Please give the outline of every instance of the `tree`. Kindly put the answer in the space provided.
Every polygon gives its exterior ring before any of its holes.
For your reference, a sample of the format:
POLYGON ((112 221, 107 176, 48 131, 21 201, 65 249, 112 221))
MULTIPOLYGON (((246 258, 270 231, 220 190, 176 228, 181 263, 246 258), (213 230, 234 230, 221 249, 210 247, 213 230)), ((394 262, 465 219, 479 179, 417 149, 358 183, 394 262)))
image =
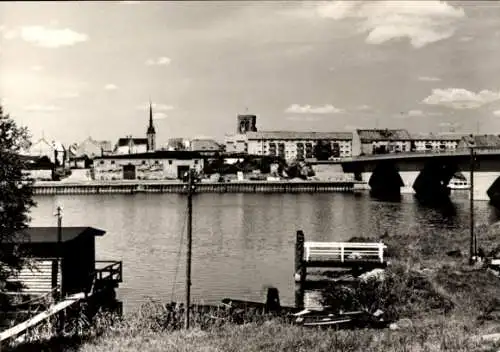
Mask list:
POLYGON ((7 280, 17 273, 22 267, 24 262, 18 250, 9 243, 19 231, 27 227, 30 219, 28 215, 30 208, 35 205, 32 196, 32 180, 23 176, 26 159, 20 156, 20 151, 30 148, 30 137, 25 127, 19 127, 10 116, 3 113, 3 109, 0 104, 0 224, 0 312, 5 311, 9 304, 9 296, 1 294, 14 288, 7 280))
POLYGON ((314 157, 318 160, 328 160, 333 154, 333 152, 331 144, 328 140, 318 140, 315 146, 313 151, 314 157))

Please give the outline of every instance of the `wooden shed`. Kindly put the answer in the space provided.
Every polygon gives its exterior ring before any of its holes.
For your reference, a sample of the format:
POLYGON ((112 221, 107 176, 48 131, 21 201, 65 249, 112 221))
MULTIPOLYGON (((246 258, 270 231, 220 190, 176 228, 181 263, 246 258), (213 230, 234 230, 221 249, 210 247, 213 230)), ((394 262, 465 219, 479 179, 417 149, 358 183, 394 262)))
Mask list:
MULTIPOLYGON (((35 294, 44 294, 59 286, 62 296, 82 292, 88 292, 96 276, 95 243, 95 237, 104 235, 105 231, 90 227, 60 227, 60 241, 59 243, 58 227, 30 227, 17 234, 12 242, 18 245, 24 255, 31 258, 32 265, 23 268, 16 279, 25 286, 24 292, 35 294)), ((119 266, 121 281, 121 262, 117 262, 119 266)))

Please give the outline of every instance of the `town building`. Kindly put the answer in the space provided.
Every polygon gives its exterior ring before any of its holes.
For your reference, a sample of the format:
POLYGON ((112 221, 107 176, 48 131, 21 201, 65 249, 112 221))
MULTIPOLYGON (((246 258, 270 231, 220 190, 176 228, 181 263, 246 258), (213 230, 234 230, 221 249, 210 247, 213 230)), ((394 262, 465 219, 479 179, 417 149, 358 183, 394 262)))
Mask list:
POLYGON ((411 152, 411 146, 412 138, 408 131, 404 129, 357 129, 353 135, 352 146, 352 155, 355 156, 362 155, 379 154, 399 152, 411 152))
POLYGON ((500 137, 497 135, 490 134, 478 135, 474 135, 470 134, 472 135, 463 136, 459 142, 457 148, 460 149, 472 147, 495 148, 500 148, 500 137))
POLYGON ((348 132, 305 132, 283 131, 262 131, 258 132, 247 132, 246 135, 248 148, 247 150, 248 154, 255 155, 278 156, 288 161, 315 158, 314 149, 318 141, 325 141, 330 143, 332 151, 332 158, 344 158, 352 156, 352 133, 348 132))
POLYGON ((65 147, 60 142, 54 141, 50 143, 43 137, 31 145, 30 149, 26 153, 27 155, 35 157, 46 157, 53 163, 57 166, 65 167, 68 158, 68 154, 65 147))
POLYGON ((212 139, 207 139, 197 138, 191 140, 189 149, 194 152, 198 152, 203 155, 212 155, 214 154, 222 151, 222 148, 220 144, 216 141, 212 139))
POLYGON ((225 147, 225 151, 228 153, 248 153, 248 142, 247 135, 245 134, 227 134, 226 133, 224 143, 225 147))
POLYGON ((133 154, 111 155, 105 155, 94 159, 93 164, 94 176, 96 180, 132 180, 136 179, 149 180, 156 180, 177 179, 181 178, 190 168, 202 173, 204 165, 203 157, 198 152, 184 151, 156 151, 154 152, 149 152, 133 154))
POLYGON ((338 159, 352 156, 352 133, 348 132, 306 132, 284 131, 258 131, 256 124, 257 119, 256 115, 246 114, 237 116, 237 134, 228 134, 225 136, 224 145, 226 153, 258 155, 267 156, 277 156, 289 161, 315 158, 314 149, 318 141, 330 143, 333 159, 338 159))
POLYGON ((54 165, 47 156, 38 157, 40 156, 32 156, 22 155, 21 157, 24 163, 23 176, 36 181, 50 181, 54 180, 55 165, 54 165))
POLYGON ((440 133, 436 134, 432 133, 415 133, 411 135, 412 137, 412 151, 444 151, 455 150, 463 136, 462 134, 458 134, 446 133, 448 134, 440 133))
POLYGON ((146 138, 135 138, 131 136, 128 136, 124 138, 120 138, 116 144, 113 153, 118 155, 131 154, 143 153, 148 152, 154 152, 156 149, 156 132, 153 123, 153 115, 152 104, 150 101, 149 106, 149 122, 146 134, 146 138))
POLYGON ((237 117, 237 134, 244 134, 248 132, 257 132, 256 122, 257 116, 255 115, 247 114, 243 115, 239 114, 237 117))

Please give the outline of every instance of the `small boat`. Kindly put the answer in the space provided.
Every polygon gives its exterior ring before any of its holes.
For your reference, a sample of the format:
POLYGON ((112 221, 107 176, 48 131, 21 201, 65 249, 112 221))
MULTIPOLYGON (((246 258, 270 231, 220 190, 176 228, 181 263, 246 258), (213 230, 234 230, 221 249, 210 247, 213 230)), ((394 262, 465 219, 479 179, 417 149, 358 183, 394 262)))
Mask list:
POLYGON ((449 183, 447 187, 452 190, 466 190, 470 189, 470 184, 465 180, 456 178, 452 178, 449 183))

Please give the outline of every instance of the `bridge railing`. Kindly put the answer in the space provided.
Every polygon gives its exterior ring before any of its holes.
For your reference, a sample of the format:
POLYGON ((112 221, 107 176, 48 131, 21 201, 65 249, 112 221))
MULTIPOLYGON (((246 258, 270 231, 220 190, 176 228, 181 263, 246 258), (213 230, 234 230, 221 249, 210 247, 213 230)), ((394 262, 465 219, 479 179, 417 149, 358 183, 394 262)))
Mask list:
POLYGON ((405 152, 395 152, 379 154, 371 154, 356 156, 349 158, 344 158, 341 162, 350 162, 359 160, 370 159, 375 159, 394 158, 394 159, 406 157, 428 155, 451 155, 449 156, 458 155, 469 155, 471 148, 473 149, 476 155, 500 154, 500 147, 496 146, 472 146, 474 147, 466 147, 454 149, 442 150, 424 150, 405 152))

